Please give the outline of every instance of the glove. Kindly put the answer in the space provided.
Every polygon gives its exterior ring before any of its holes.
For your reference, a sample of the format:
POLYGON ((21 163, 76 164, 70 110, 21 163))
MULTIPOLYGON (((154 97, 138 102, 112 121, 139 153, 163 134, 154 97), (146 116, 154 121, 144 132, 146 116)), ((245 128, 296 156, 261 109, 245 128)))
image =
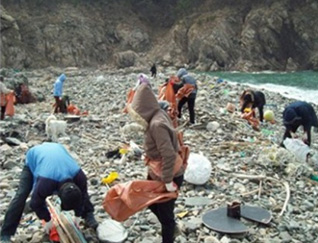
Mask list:
POLYGON ((44 227, 44 231, 45 229, 46 234, 49 234, 51 229, 52 229, 53 225, 52 218, 48 223, 47 221, 44 227))
POLYGON ((165 185, 167 191, 172 192, 176 191, 178 188, 176 184, 172 181, 173 182, 167 183, 165 185))
POLYGON ((74 217, 73 220, 74 223, 77 228, 79 228, 80 223, 81 219, 80 217, 74 217))

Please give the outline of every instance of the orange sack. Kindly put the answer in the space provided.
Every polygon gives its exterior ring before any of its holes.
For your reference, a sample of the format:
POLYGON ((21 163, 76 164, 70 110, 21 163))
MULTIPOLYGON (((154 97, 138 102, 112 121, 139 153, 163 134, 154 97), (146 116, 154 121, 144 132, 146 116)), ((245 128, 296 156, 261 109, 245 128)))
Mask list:
POLYGON ((123 110, 124 113, 128 113, 127 106, 132 103, 133 98, 135 93, 135 90, 131 89, 128 91, 126 105, 124 109, 123 110))
POLYGON ((114 186, 109 190, 103 202, 103 206, 105 210, 114 220, 119 221, 124 221, 137 212, 155 203, 160 203, 168 201, 177 198, 178 194, 177 192, 167 192, 164 183, 159 181, 145 180, 137 180, 125 183, 121 183, 114 186))
POLYGON ((75 105, 71 104, 69 105, 68 105, 67 109, 67 113, 75 115, 80 115, 80 111, 75 105))
POLYGON ((11 117, 13 116, 15 112, 14 105, 14 104, 16 100, 15 96, 13 92, 10 92, 10 93, 6 95, 6 102, 7 100, 6 108, 6 112, 5 110, 6 115, 10 116, 11 117))
POLYGON ((249 124, 253 127, 253 129, 259 130, 259 121, 256 117, 255 119, 255 114, 253 110, 249 111, 251 112, 246 112, 241 115, 242 118, 247 120, 249 124))

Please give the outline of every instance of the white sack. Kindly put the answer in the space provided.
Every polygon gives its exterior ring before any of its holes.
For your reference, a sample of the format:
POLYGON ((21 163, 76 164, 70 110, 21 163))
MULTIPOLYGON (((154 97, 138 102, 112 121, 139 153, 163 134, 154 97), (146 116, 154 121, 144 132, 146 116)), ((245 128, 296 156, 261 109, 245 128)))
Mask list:
POLYGON ((288 150, 293 153, 299 162, 307 162, 307 156, 310 152, 310 147, 301 141, 302 140, 296 139, 286 138, 283 142, 287 150, 288 150))
POLYGON ((187 167, 184 175, 184 179, 188 182, 196 185, 200 185, 204 184, 209 180, 212 169, 211 163, 210 162, 206 157, 201 154, 194 153, 190 153, 188 161, 188 165, 187 167))

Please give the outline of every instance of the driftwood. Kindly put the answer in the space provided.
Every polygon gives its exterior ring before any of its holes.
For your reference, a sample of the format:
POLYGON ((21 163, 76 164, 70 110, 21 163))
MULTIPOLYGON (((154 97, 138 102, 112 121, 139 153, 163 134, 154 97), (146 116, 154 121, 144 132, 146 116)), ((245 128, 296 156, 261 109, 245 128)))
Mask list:
POLYGON ((46 201, 47 204, 53 217, 52 217, 56 224, 56 226, 58 233, 60 237, 60 242, 63 243, 80 243, 85 242, 84 240, 83 242, 77 234, 72 225, 70 225, 67 219, 64 215, 58 213, 55 208, 51 201, 47 198, 46 201), (58 229, 59 227, 59 231, 58 229))
MULTIPOLYGON (((290 198, 290 191, 289 184, 286 182, 281 182, 281 181, 277 179, 272 177, 268 177, 264 175, 253 175, 237 174, 233 174, 235 177, 243 179, 257 180, 264 181, 273 181, 279 184, 283 184, 284 187, 286 192, 286 197, 281 211, 278 216, 282 216, 284 212, 286 209, 288 202, 290 198)), ((259 195, 260 196, 262 184, 260 182, 259 195)))
POLYGON ((59 236, 60 240, 61 243, 70 243, 70 242, 66 234, 60 224, 56 216, 56 212, 53 206, 49 200, 50 199, 46 199, 47 205, 48 203, 49 210, 52 216, 53 223, 56 228, 57 232, 59 236))
POLYGON ((69 234, 70 238, 72 238, 73 242, 80 243, 82 242, 78 235, 77 234, 74 230, 72 225, 70 225, 69 221, 68 223, 68 219, 64 216, 66 215, 60 214, 59 216, 61 221, 65 228, 65 229, 69 234))

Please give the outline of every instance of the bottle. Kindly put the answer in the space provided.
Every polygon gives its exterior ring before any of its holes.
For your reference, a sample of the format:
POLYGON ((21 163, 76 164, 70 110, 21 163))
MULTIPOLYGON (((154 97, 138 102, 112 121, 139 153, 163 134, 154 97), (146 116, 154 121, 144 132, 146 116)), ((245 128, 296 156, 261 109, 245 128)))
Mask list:
POLYGON ((311 174, 310 177, 310 179, 318 182, 318 175, 311 174))

